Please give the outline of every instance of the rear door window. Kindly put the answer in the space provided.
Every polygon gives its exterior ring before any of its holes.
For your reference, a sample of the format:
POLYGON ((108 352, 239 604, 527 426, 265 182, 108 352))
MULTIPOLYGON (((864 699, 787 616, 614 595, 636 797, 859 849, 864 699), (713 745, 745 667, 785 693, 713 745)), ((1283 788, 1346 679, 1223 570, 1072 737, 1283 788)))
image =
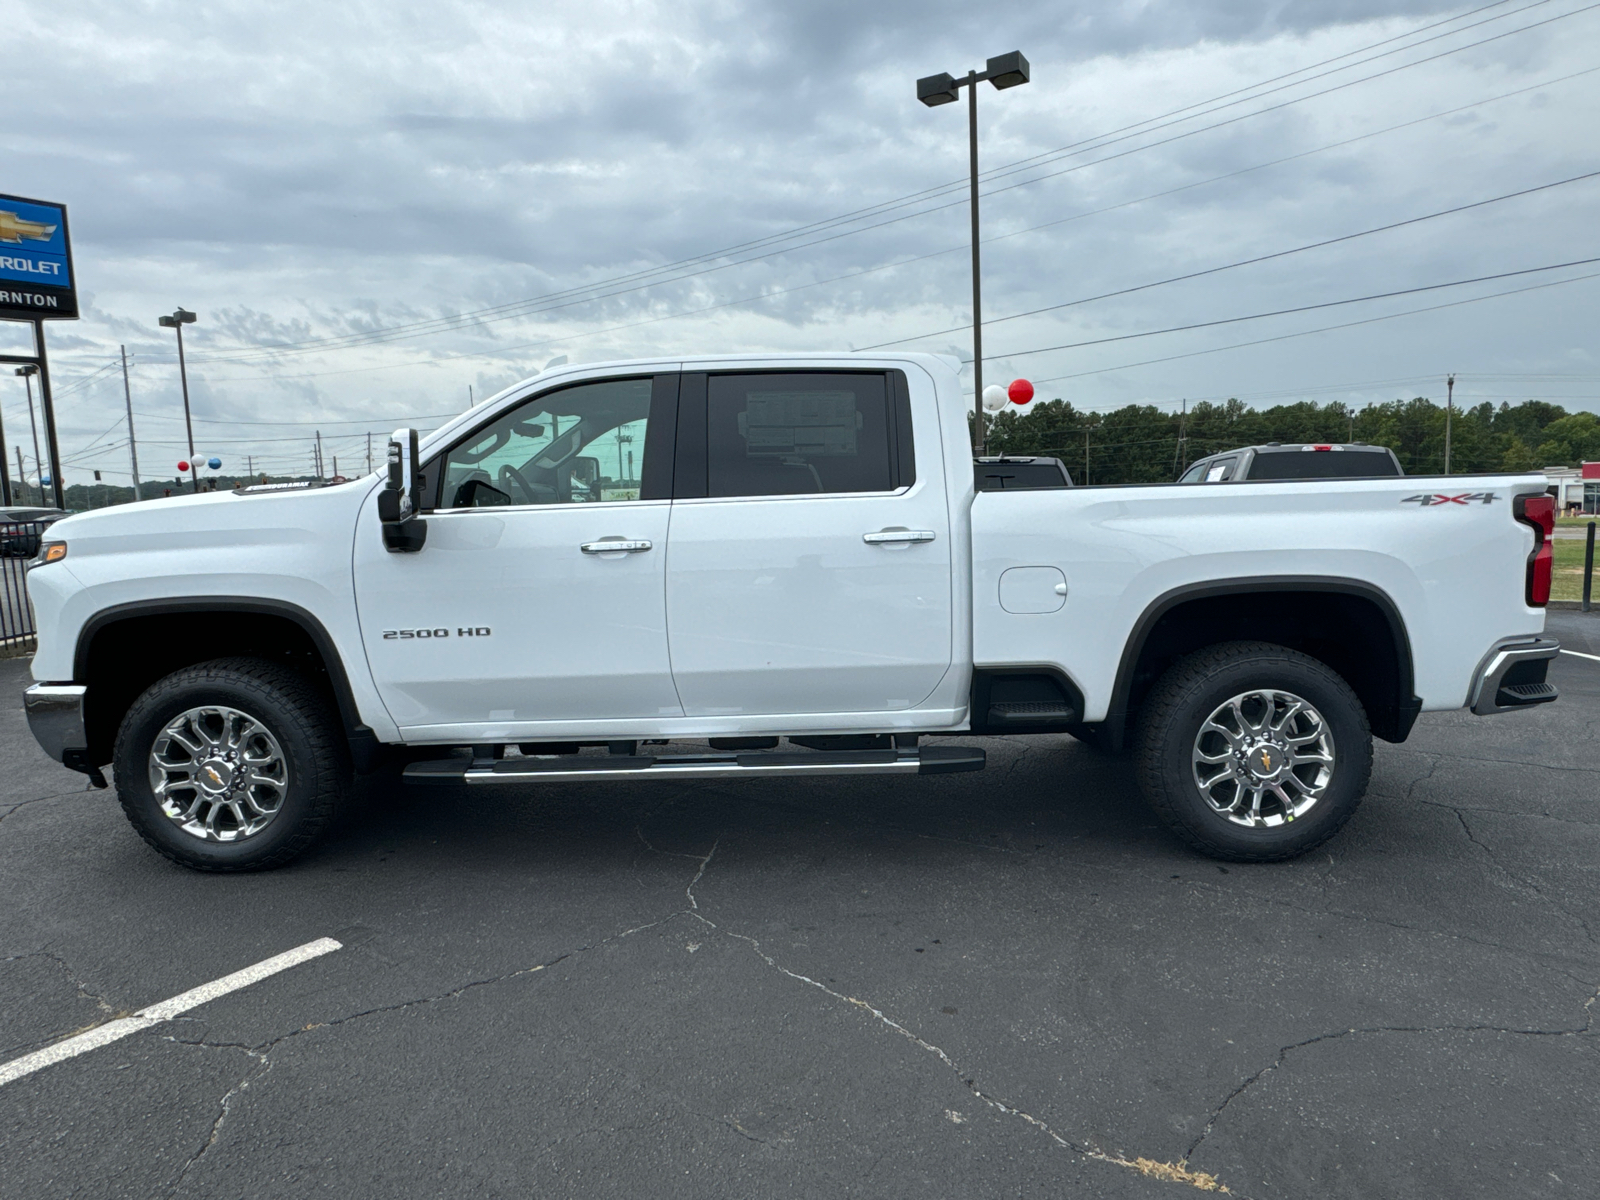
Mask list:
POLYGON ((712 497, 729 497, 886 492, 896 488, 894 411, 887 379, 883 374, 797 372, 713 375, 708 378, 706 416, 707 494, 712 497))
POLYGON ((1226 458, 1213 463, 1206 471, 1203 482, 1221 482, 1234 478, 1237 458, 1226 458))

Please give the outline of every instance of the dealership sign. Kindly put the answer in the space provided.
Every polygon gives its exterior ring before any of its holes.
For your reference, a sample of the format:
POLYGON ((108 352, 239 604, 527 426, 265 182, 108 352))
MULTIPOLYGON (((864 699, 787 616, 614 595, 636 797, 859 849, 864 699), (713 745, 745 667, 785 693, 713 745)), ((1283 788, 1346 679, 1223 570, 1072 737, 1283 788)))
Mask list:
POLYGON ((70 252, 66 208, 61 205, 0 194, 0 319, 76 319, 79 314, 70 252))

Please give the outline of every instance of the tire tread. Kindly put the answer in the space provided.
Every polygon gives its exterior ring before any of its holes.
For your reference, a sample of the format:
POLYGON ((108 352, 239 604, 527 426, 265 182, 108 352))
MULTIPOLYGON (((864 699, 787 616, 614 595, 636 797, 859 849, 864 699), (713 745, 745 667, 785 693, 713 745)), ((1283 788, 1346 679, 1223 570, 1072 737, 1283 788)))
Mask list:
POLYGON ((265 858, 238 863, 216 862, 181 855, 152 835, 144 818, 121 786, 117 787, 118 799, 131 823, 149 846, 170 860, 188 868, 211 873, 236 873, 275 869, 285 865, 309 849, 332 822, 348 790, 350 775, 347 746, 339 732, 342 728, 332 707, 321 691, 301 673, 261 658, 235 657, 207 661, 180 669, 156 682, 130 706, 118 731, 113 762, 120 767, 133 749, 124 744, 142 711, 159 705, 183 689, 194 685, 219 684, 258 694, 287 709, 310 744, 312 754, 311 807, 292 836, 265 858))
MULTIPOLYGON (((1160 747, 1163 732, 1222 669, 1236 665, 1247 655, 1253 664, 1270 664, 1274 659, 1318 674, 1337 689, 1353 694, 1347 682, 1323 662, 1303 653, 1270 642, 1236 641, 1212 645, 1178 660, 1152 687, 1141 715, 1137 739, 1136 774, 1147 801, 1172 832, 1196 850, 1212 858, 1249 862, 1279 862, 1302 856, 1331 839, 1343 826, 1344 820, 1328 823, 1322 835, 1313 841, 1280 850, 1242 850, 1237 846, 1204 836, 1183 819, 1176 800, 1163 783, 1160 747)), ((1371 778, 1372 755, 1368 753, 1356 795, 1364 796, 1371 778)), ((1364 709, 1357 700, 1361 734, 1370 741, 1370 725, 1364 709)))

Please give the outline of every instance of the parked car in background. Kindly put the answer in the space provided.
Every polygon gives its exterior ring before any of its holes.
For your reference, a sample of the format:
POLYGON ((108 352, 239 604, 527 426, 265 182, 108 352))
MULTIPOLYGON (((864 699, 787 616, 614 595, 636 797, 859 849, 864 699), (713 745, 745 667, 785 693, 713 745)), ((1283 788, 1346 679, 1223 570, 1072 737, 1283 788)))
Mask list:
POLYGON ((38 554, 41 534, 53 523, 69 515, 68 511, 54 508, 20 507, 0 510, 0 557, 33 557, 38 554))
POLYGON ((979 457, 974 460, 975 486, 977 491, 1027 490, 1064 488, 1073 486, 1073 482, 1065 466, 1060 459, 1052 457, 1025 457, 1001 455, 992 457, 979 457))
POLYGON ((1389 448, 1362 444, 1290 444, 1271 443, 1221 452, 1200 460, 1188 467, 1179 479, 1179 483, 1208 483, 1247 480, 1293 480, 1397 477, 1405 474, 1396 457, 1389 448))

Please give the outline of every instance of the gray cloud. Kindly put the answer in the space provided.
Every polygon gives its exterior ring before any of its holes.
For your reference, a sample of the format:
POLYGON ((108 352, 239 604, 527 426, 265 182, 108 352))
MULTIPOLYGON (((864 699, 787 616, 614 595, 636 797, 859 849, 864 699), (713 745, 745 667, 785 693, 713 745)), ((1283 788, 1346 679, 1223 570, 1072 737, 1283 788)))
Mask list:
MULTIPOLYGON (((770 256, 599 298, 505 321, 450 323, 425 337, 314 354, 253 355, 251 347, 359 334, 599 284, 960 179, 965 167, 963 111, 915 104, 913 79, 1021 46, 1035 65, 1030 87, 980 96, 986 166, 1022 159, 1425 26, 1459 10, 1435 3, 1232 3, 987 6, 951 3, 491 4, 79 4, 11 3, 9 189, 71 204, 79 275, 92 302, 82 323, 51 328, 63 387, 105 365, 123 342, 135 353, 134 384, 157 462, 180 438, 172 347, 153 319, 179 302, 195 309, 193 394, 209 446, 300 464, 312 421, 346 430, 450 412, 565 352, 577 360, 694 350, 860 346, 966 320, 966 208, 958 205, 770 256)), ((1586 14, 1182 140, 1082 166, 1185 128, 1117 144, 1034 172, 1079 169, 986 198, 985 249, 986 311, 994 317, 1299 244, 1575 173, 1587 166, 1599 74, 1323 152, 1318 148, 1591 66, 1600 14, 1586 14), (1065 221, 1188 184, 1187 191, 1065 221), (1293 162, 1205 182, 1300 153, 1293 162)), ((1089 407, 1385 380, 1347 393, 1354 402, 1422 391, 1445 369, 1521 377, 1474 385, 1482 395, 1559 394, 1594 407, 1586 282, 1335 333, 1089 376, 1081 373, 1334 323, 1301 318, 1040 356, 1022 350, 1586 256, 1594 184, 1212 278, 994 326, 992 374, 1080 375, 1060 392, 1089 407)), ((1513 1, 1459 22, 1496 22, 1191 124, 1206 124, 1581 7, 1578 0, 1513 1)), ((63 447, 82 448, 116 421, 121 375, 106 375, 62 397, 63 447)), ((124 470, 117 434, 76 467, 124 470)), ((929 350, 968 345, 954 333, 922 343, 929 350)), ((1428 304, 1391 301, 1348 319, 1428 304)), ((8 430, 24 410, 6 394, 8 430)))

